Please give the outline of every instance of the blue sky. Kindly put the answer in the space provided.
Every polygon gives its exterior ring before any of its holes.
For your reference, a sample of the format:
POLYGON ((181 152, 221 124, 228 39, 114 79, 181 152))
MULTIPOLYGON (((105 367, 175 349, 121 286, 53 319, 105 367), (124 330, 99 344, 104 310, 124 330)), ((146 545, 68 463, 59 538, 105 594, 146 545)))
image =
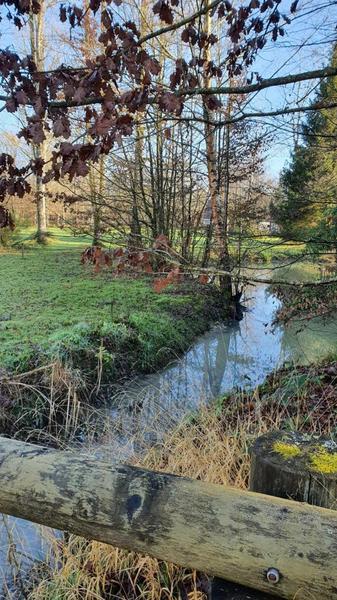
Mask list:
MULTIPOLYGON (((321 68, 328 64, 332 44, 336 40, 337 6, 326 6, 316 12, 316 8, 323 3, 318 0, 307 0, 299 3, 299 15, 290 26, 287 26, 285 37, 275 44, 270 44, 261 53, 254 66, 263 78, 283 75, 321 68), (301 13, 307 13, 305 17, 300 17, 301 13)), ((260 111, 273 110, 293 104, 297 101, 299 105, 309 104, 314 97, 318 82, 312 81, 275 88, 271 88, 258 94, 253 101, 249 108, 260 111)), ((303 113, 294 117, 285 116, 263 120, 275 129, 275 139, 269 151, 266 163, 266 169, 272 176, 277 177, 281 169, 288 159, 293 145, 293 137, 292 130, 296 123, 298 129, 299 121, 305 117, 303 113)), ((285 3, 285 7, 291 5, 290 1, 285 3)))
MULTIPOLYGON (((276 43, 269 43, 260 54, 253 67, 262 77, 266 78, 323 67, 328 63, 328 56, 333 41, 336 37, 337 6, 327 2, 324 6, 324 0, 300 0, 298 16, 294 19, 293 24, 285 27, 286 35, 276 43)), ((280 171, 288 159, 293 145, 293 133, 294 126, 298 126, 299 116, 295 120, 289 117, 279 117, 259 120, 263 125, 267 125, 273 133, 274 139, 268 151, 266 162, 266 174, 276 179, 280 171)), ((278 88, 273 88, 260 92, 249 99, 249 106, 246 111, 258 111, 273 110, 293 104, 297 99, 300 105, 308 104, 313 97, 317 82, 304 83, 278 88)), ((5 18, 1 23, 1 46, 16 49, 23 46, 22 34, 14 33, 5 18)), ((15 130, 17 126, 16 118, 4 112, 0 112, 0 130, 15 130)), ((283 0, 281 7, 281 12, 287 12, 292 0, 283 0)), ((55 53, 55 41, 52 36, 49 40, 51 53, 55 53)), ((59 62, 65 62, 65 57, 61 56, 59 62)))

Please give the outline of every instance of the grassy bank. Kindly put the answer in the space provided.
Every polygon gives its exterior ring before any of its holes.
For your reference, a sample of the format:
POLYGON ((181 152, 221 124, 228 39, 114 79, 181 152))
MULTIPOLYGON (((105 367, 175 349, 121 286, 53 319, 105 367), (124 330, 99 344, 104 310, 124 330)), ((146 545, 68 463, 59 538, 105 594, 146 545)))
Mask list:
POLYGON ((12 371, 31 369, 39 363, 64 358, 76 366, 95 364, 99 351, 103 352, 103 360, 110 377, 115 377, 133 370, 152 370, 186 348, 197 334, 204 330, 215 316, 222 317, 216 309, 209 290, 190 284, 158 294, 152 290, 152 281, 143 277, 139 278, 115 277, 109 268, 95 274, 91 266, 83 267, 80 263, 80 251, 88 244, 85 239, 63 234, 52 239, 46 247, 29 246, 22 256, 20 252, 7 251, 0 254, 1 268, 0 311, 0 365, 12 371), (126 357, 127 348, 132 356, 126 357))
POLYGON ((0 253, 1 275, 0 300, 0 364, 3 374, 0 390, 0 407, 8 407, 2 420, 3 430, 8 431, 7 415, 9 406, 15 418, 20 416, 23 406, 32 406, 32 425, 39 430, 45 421, 42 408, 53 397, 55 406, 59 406, 63 397, 68 398, 70 388, 72 394, 93 398, 101 393, 104 386, 140 372, 149 372, 165 364, 187 348, 196 336, 206 330, 213 320, 223 318, 224 314, 217 295, 212 289, 192 282, 169 288, 160 294, 153 292, 151 279, 115 276, 109 268, 95 274, 91 265, 80 265, 80 251, 89 244, 85 237, 74 237, 64 232, 54 231, 48 245, 40 247, 28 241, 24 251, 4 250, 0 253), (29 373, 28 378, 20 377, 24 372, 29 373))
MULTIPOLYGON (((138 465, 160 471, 173 473, 223 485, 230 485, 243 489, 247 488, 250 464, 249 449, 256 437, 274 429, 296 430, 320 434, 336 434, 337 361, 331 360, 321 365, 283 369, 270 376, 265 383, 250 393, 233 393, 188 419, 175 431, 168 434, 162 444, 149 450, 147 454, 135 461, 138 465)), ((134 600, 180 600, 184 598, 196 600, 206 600, 207 578, 202 574, 188 571, 157 560, 95 542, 86 542, 74 535, 63 544, 55 543, 54 550, 59 568, 54 569, 42 564, 43 577, 31 584, 33 588, 28 596, 30 600, 76 600, 82 598, 89 600, 111 600, 115 598, 134 600)))

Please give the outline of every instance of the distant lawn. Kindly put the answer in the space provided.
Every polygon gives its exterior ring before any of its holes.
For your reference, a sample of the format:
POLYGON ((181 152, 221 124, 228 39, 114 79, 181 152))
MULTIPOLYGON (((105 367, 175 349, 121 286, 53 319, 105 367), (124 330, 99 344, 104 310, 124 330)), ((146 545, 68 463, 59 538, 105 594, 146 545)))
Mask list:
MULTIPOLYGON (((81 234, 75 235, 68 229, 63 229, 56 227, 48 227, 48 250, 57 250, 64 251, 78 248, 79 249, 89 246, 92 242, 91 236, 81 234)), ((14 232, 13 239, 14 245, 23 246, 28 249, 39 249, 39 248, 34 239, 34 235, 36 232, 36 228, 32 227, 28 227, 14 232)))
POLYGON ((66 231, 53 229, 47 245, 39 247, 35 242, 27 241, 32 232, 26 231, 19 235, 26 248, 22 255, 21 250, 0 250, 0 365, 10 370, 22 371, 52 360, 56 357, 66 360, 78 368, 88 370, 95 368, 99 355, 110 374, 115 377, 139 370, 150 370, 166 362, 189 345, 195 336, 205 330, 217 313, 206 290, 183 288, 158 294, 152 290, 152 282, 143 277, 133 279, 125 277, 115 278, 111 270, 104 270, 98 274, 94 274, 92 266, 81 266, 80 261, 81 250, 91 242, 86 236, 74 236, 66 231))
POLYGON ((291 241, 286 241, 278 236, 265 236, 261 235, 256 237, 257 238, 252 237, 245 240, 242 243, 241 253, 245 261, 270 262, 284 260, 294 257, 300 257, 306 253, 306 245, 303 243, 299 243, 291 241))
MULTIPOLYGON (((247 238, 243 237, 239 245, 238 238, 230 234, 229 237, 229 245, 230 253, 234 260, 234 263, 239 260, 239 251, 240 253, 240 259, 245 265, 250 262, 257 262, 270 263, 274 261, 280 261, 298 257, 306 254, 306 244, 292 241, 287 241, 278 236, 265 235, 256 233, 252 233, 251 238, 247 232, 247 238)), ((205 241, 202 232, 197 238, 196 247, 201 252, 205 241)), ((211 259, 215 258, 211 251, 211 259)))

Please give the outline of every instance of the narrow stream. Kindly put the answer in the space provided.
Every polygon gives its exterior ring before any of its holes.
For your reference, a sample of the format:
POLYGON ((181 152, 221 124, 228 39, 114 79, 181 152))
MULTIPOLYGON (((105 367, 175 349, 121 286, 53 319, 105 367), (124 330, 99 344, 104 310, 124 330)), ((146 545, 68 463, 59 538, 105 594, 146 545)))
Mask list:
MULTIPOLYGON (((321 318, 310 322, 300 331, 297 323, 287 327, 271 327, 275 312, 280 305, 279 301, 269 290, 267 284, 259 283, 246 289, 244 300, 246 310, 242 321, 215 325, 210 331, 198 338, 189 351, 161 371, 150 375, 140 377, 118 389, 111 399, 111 407, 105 411, 107 418, 113 425, 99 445, 86 450, 115 462, 128 459, 134 454, 155 443, 187 414, 233 388, 251 387, 263 381, 270 372, 287 361, 306 363, 322 358, 337 349, 337 320, 332 318, 324 324, 321 318)), ((47 542, 39 527, 25 521, 9 517, 0 527, 0 578, 4 579, 9 576, 11 569, 8 553, 9 548, 8 535, 9 529, 23 568, 29 563, 30 558, 41 558, 45 555, 47 542)), ((292 280, 310 276, 309 266, 300 265, 283 272, 282 276, 289 276, 292 280)))
MULTIPOLYGON (((140 377, 118 390, 111 400, 111 407, 107 411, 107 415, 115 425, 112 435, 107 435, 107 439, 100 444, 99 455, 109 460, 124 460, 159 441, 165 432, 170 431, 186 415, 235 388, 249 388, 263 382, 267 375, 285 363, 290 361, 305 364, 321 359, 337 350, 337 321, 334 317, 325 322, 321 319, 313 319, 300 330, 298 322, 286 327, 273 325, 273 320, 280 303, 276 296, 270 293, 268 285, 262 283, 247 288, 243 301, 246 308, 242 321, 218 324, 197 339, 189 351, 161 371, 140 377)), ((293 275, 293 269, 288 275, 293 275)), ((304 278, 302 266, 301 274, 304 278)))

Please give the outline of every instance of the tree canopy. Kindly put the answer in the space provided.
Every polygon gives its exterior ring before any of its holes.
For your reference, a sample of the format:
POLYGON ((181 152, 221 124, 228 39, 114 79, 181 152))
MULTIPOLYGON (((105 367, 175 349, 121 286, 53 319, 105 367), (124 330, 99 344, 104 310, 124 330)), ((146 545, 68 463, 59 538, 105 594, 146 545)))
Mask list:
MULTIPOLYGON (((24 165, 17 165, 12 155, 4 154, 0 155, 0 199, 7 194, 22 196, 30 190, 29 177, 32 173, 41 177, 46 182, 67 176, 71 179, 88 174, 88 162, 95 162, 125 136, 132 135, 139 114, 154 103, 170 118, 180 118, 192 97, 200 97, 209 111, 222 111, 222 94, 244 94, 271 86, 319 77, 330 76, 337 72, 336 67, 266 80, 250 69, 258 53, 270 39, 275 41, 284 34, 297 10, 297 0, 283 10, 284 0, 247 0, 237 7, 228 0, 206 0, 186 16, 183 0, 161 0, 150 3, 156 25, 149 33, 142 35, 133 19, 121 21, 117 10, 124 0, 111 0, 107 2, 91 0, 84 8, 71 3, 62 3, 59 7, 59 20, 69 30, 83 28, 86 15, 90 13, 100 22, 101 30, 99 38, 101 48, 94 58, 88 58, 85 65, 62 64, 55 68, 43 71, 31 55, 21 56, 9 49, 0 50, 0 67, 3 108, 12 114, 24 106, 27 116, 26 122, 18 133, 31 145, 42 144, 48 134, 52 134, 54 142, 51 160, 45 161, 40 157, 34 158, 24 165), (163 68, 148 42, 173 31, 180 31, 182 54, 173 60, 169 68, 163 68), (202 51, 218 42, 214 32, 207 33, 201 25, 203 16, 208 13, 224 25, 229 43, 226 54, 219 63, 202 51), (78 138, 71 115, 76 110, 81 112, 88 136, 78 138), (204 86, 205 74, 210 79, 220 81, 227 72, 227 84, 204 86), (234 82, 239 77, 243 83, 234 82)), ((39 13, 42 5, 36 0, 1 0, 2 18, 7 18, 19 29, 26 27, 29 15, 39 13)))

